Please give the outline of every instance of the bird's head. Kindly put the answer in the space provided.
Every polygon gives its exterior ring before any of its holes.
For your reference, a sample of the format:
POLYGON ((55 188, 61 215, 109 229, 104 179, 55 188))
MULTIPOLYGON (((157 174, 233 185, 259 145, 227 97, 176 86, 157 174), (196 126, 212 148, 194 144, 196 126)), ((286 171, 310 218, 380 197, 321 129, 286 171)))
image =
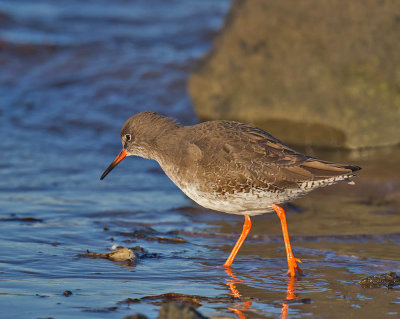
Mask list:
POLYGON ((179 127, 179 125, 173 120, 154 112, 146 111, 137 114, 128 119, 122 127, 120 134, 123 148, 114 160, 104 172, 100 179, 104 179, 107 174, 120 162, 127 156, 139 156, 145 158, 154 159, 157 151, 157 138, 166 131, 174 127, 179 127))

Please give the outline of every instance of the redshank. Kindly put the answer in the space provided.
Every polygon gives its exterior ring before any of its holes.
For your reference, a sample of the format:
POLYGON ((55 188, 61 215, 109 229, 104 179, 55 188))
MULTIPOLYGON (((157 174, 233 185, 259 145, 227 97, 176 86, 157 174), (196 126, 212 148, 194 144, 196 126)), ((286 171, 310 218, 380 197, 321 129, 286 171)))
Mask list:
POLYGON ((352 183, 351 178, 361 167, 324 161, 297 152, 263 130, 246 124, 232 121, 210 121, 191 126, 184 126, 169 118, 150 111, 145 111, 127 119, 120 132, 123 149, 101 176, 101 180, 121 161, 127 156, 136 156, 156 160, 169 178, 190 198, 200 205, 210 209, 232 214, 244 215, 245 219, 243 230, 224 266, 229 268, 252 227, 251 216, 267 213, 275 211, 280 219, 287 256, 289 270, 287 275, 294 276, 302 271, 297 263, 302 261, 294 257, 291 247, 288 232, 285 211, 279 205, 297 198, 317 188, 331 185, 339 181, 345 181, 352 183))

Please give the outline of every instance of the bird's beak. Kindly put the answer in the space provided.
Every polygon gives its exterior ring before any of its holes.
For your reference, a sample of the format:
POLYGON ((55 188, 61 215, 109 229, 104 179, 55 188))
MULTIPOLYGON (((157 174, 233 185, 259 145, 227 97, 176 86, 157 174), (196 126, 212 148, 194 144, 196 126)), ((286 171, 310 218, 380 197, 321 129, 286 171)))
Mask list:
POLYGON ((103 180, 110 171, 120 162, 127 156, 127 153, 125 148, 124 147, 121 151, 109 166, 104 172, 104 173, 101 175, 100 180, 103 180))

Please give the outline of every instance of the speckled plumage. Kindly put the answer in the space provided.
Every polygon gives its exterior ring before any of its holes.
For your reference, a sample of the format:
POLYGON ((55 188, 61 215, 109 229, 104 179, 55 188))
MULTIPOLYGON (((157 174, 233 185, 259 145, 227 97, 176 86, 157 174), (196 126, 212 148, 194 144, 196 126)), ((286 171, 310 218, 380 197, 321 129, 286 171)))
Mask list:
POLYGON ((272 204, 280 204, 295 199, 317 188, 333 184, 339 181, 348 181, 360 167, 356 166, 338 164, 324 161, 296 152, 266 132, 253 126, 231 121, 210 121, 191 126, 183 126, 170 119, 153 112, 142 112, 130 118, 123 126, 121 132, 122 143, 128 155, 135 155, 156 160, 172 181, 189 197, 202 206, 215 210, 233 214, 254 215, 270 212, 272 204))

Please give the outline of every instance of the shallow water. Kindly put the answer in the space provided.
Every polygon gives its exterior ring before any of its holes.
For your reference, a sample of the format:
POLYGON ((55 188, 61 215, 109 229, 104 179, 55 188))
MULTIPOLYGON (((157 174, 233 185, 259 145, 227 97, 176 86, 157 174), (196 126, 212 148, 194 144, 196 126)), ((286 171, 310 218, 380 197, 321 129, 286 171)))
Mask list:
POLYGON ((363 289, 356 282, 367 275, 400 270, 400 163, 399 147, 356 152, 305 150, 313 155, 334 161, 354 163, 363 167, 354 187, 343 184, 320 190, 287 206, 288 222, 295 254, 302 259, 305 276, 292 281, 285 274, 287 265, 278 217, 272 214, 253 218, 253 229, 229 273, 221 266, 241 231, 242 217, 209 211, 197 206, 173 185, 154 162, 136 158, 123 161, 104 181, 98 180, 101 174, 120 149, 119 130, 126 118, 137 112, 150 109, 175 117, 185 124, 195 123, 196 119, 186 92, 186 80, 197 59, 210 48, 213 35, 217 32, 230 5, 230 1, 86 1, 27 1, 1 0, 0 5, 0 150, 0 297, 1 317, 56 318, 119 318, 140 312, 154 319, 166 297, 156 297, 168 293, 186 294, 189 300, 200 300, 199 312, 211 317, 252 318, 288 317, 293 318, 335 318, 342 317, 395 318, 400 316, 400 288, 363 289), (88 251, 107 253, 113 244, 128 247, 142 246, 147 252, 134 264, 78 257, 88 251), (127 302, 127 298, 143 300, 135 303, 127 302), (68 298, 63 293, 68 290, 73 293, 68 298))

